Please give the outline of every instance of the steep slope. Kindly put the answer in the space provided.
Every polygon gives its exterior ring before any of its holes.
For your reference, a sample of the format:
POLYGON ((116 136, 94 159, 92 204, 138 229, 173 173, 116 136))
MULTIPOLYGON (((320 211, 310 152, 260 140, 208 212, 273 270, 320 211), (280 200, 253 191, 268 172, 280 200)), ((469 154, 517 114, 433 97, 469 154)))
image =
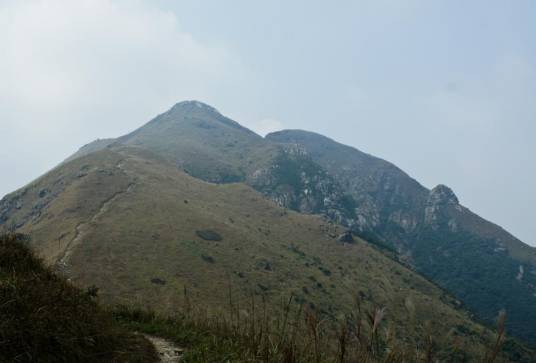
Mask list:
POLYGON ((451 291, 483 319, 491 321, 499 309, 505 308, 509 315, 508 326, 511 332, 536 343, 536 250, 523 243, 501 228, 481 218, 460 204, 457 197, 450 188, 441 185, 431 190, 426 189, 392 164, 331 140, 323 136, 299 130, 288 130, 267 135, 267 139, 281 143, 299 145, 311 156, 312 160, 327 170, 344 189, 354 197, 356 202, 356 223, 349 227, 373 233, 394 244, 416 269, 451 291))
POLYGON ((348 208, 353 205, 331 176, 298 147, 270 142, 222 115, 212 107, 197 101, 185 101, 179 103, 130 134, 114 139, 97 140, 83 147, 67 160, 70 160, 92 152, 116 145, 127 145, 151 151, 159 155, 191 175, 206 181, 218 183, 245 182, 274 200, 280 205, 307 213, 324 214, 339 222, 346 221, 354 212, 348 208))
POLYGON ((356 203, 355 219, 352 226, 363 230, 398 230, 402 229, 409 232, 414 229, 420 216, 419 212, 407 207, 415 205, 422 205, 426 202, 428 191, 405 173, 394 165, 345 145, 338 144, 323 136, 308 132, 293 130, 288 130, 270 134, 265 138, 275 142, 300 146, 311 158, 315 162, 328 171, 354 199, 356 203))
POLYGON ((192 175, 207 181, 223 183, 230 182, 244 181, 247 175, 259 167, 267 164, 278 152, 279 148, 274 145, 267 143, 258 135, 220 114, 216 109, 197 101, 186 101, 177 104, 168 111, 158 116, 145 125, 135 131, 116 140, 120 144, 140 147, 154 152, 164 157, 192 175))
MULTIPOLYGON (((480 353, 493 336, 485 328, 472 322, 457 301, 422 277, 390 259, 358 238, 352 243, 340 243, 336 238, 344 230, 317 216, 303 215, 283 209, 243 184, 209 184, 187 175, 162 158, 139 148, 115 146, 67 162, 6 199, 15 203, 15 208, 2 215, 4 223, 18 226, 18 231, 30 234, 35 250, 78 286, 98 285, 104 300, 110 303, 137 303, 167 313, 185 302, 184 290, 192 304, 204 304, 216 314, 229 299, 229 285, 237 304, 247 304, 251 295, 264 295, 271 309, 276 309, 282 297, 295 296, 296 300, 318 311, 329 320, 351 310, 356 294, 361 299, 363 310, 385 305, 391 328, 402 344, 411 344, 425 334, 425 325, 434 331, 440 344, 446 348, 456 339, 461 339, 468 353, 480 353)), ((522 352, 518 346, 510 345, 511 351, 522 352)))
POLYGON ((154 348, 148 340, 123 328, 114 320, 112 315, 100 307, 95 300, 95 296, 70 284, 55 274, 33 255, 26 244, 25 237, 20 235, 0 235, 0 362, 43 362, 60 363, 81 362, 96 363, 117 362, 146 363, 159 361, 154 348))

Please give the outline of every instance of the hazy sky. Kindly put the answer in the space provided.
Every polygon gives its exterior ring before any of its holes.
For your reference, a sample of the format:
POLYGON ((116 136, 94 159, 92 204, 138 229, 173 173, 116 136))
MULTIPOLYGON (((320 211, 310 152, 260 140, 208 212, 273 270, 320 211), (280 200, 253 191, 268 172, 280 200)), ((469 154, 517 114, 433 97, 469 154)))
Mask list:
POLYGON ((0 0, 0 196, 13 191, 49 169, 92 139, 124 135, 183 99, 198 99, 211 104, 230 117, 260 133, 286 128, 300 128, 318 132, 393 162, 429 188, 441 183, 451 186, 465 206, 508 229, 525 242, 536 245, 535 207, 536 203, 536 142, 536 0, 477 1, 387 0, 340 1, 118 1, 110 0, 20 1, 0 0))

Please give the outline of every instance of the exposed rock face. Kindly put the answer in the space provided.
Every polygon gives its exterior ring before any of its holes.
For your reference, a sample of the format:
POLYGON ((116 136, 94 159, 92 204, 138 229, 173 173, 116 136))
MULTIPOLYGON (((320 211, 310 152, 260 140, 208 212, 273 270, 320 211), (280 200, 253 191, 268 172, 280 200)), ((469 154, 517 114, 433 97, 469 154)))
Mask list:
POLYGON ((452 190, 448 187, 440 184, 434 188, 430 191, 427 203, 429 205, 435 206, 444 205, 459 205, 459 201, 457 197, 452 190))
POLYGON ((420 205, 425 202, 428 191, 393 165, 349 147, 338 144, 323 136, 303 131, 289 130, 266 135, 269 140, 281 143, 299 144, 304 148, 313 161, 326 170, 328 175, 332 176, 340 189, 338 193, 352 197, 352 212, 341 221, 345 226, 357 231, 373 231, 377 234, 381 229, 384 233, 386 225, 388 229, 403 230, 407 233, 415 231, 422 218, 422 213, 417 209, 409 209, 408 206, 420 205))
POLYGON ((450 188, 444 185, 439 185, 430 191, 429 196, 424 211, 424 221, 425 225, 430 225, 433 229, 438 229, 441 223, 446 223, 451 231, 456 232, 458 227, 456 220, 449 217, 448 212, 448 208, 453 208, 461 213, 462 210, 458 198, 450 188))
POLYGON ((369 197, 361 198, 359 205, 355 208, 356 218, 355 223, 351 226, 358 229, 362 231, 367 230, 373 230, 380 225, 380 212, 373 200, 369 197))
POLYGON ((328 216, 337 223, 351 224, 354 218, 353 201, 351 197, 347 197, 334 179, 322 168, 313 162, 303 148, 292 145, 290 147, 282 148, 269 166, 254 171, 247 181, 251 185, 281 206, 310 214, 323 214, 328 216))

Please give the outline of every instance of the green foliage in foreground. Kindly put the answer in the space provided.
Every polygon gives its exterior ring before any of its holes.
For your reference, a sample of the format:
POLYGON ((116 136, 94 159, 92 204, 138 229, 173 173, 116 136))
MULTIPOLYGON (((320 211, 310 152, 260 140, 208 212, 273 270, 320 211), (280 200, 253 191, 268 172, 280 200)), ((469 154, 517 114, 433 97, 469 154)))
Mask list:
POLYGON ((153 346, 140 335, 133 334, 118 325, 107 312, 100 308, 94 300, 94 291, 85 292, 75 287, 43 266, 42 262, 24 245, 24 236, 17 235, 0 236, 0 362, 156 362, 156 353, 153 346))
POLYGON ((479 362, 486 363, 510 361, 501 351, 505 342, 504 329, 504 315, 500 315, 498 333, 496 339, 481 357, 471 357, 456 345, 445 347, 440 347, 432 330, 428 330, 422 338, 422 342, 413 348, 403 347, 391 336, 383 321, 385 309, 378 308, 371 312, 362 312, 358 302, 355 313, 346 317, 344 322, 336 324, 323 320, 312 310, 299 308, 293 309, 292 299, 285 303, 280 316, 271 316, 264 305, 256 306, 253 296, 250 307, 240 308, 235 305, 231 296, 228 312, 215 315, 201 309, 193 309, 188 305, 173 317, 159 315, 153 312, 130 306, 118 306, 112 312, 118 322, 129 329, 169 339, 186 349, 181 362, 192 363, 234 362, 297 363, 354 363, 405 362, 479 362))
MULTIPOLYGON (((457 345, 441 346, 432 329, 425 329, 420 342, 411 349, 395 338, 385 322, 385 310, 381 308, 365 311, 357 299, 355 311, 339 321, 326 320, 309 308, 296 307, 291 298, 273 313, 264 301, 258 302, 252 295, 250 305, 240 307, 234 301, 229 288, 229 306, 226 312, 215 314, 200 307, 192 308, 187 293, 185 306, 173 318, 133 307, 120 306, 110 311, 100 308, 96 301, 96 289, 82 291, 44 267, 25 245, 23 235, 0 236, 0 362, 156 362, 158 358, 153 346, 139 332, 170 339, 186 350, 181 362, 210 362, 321 363, 430 362, 442 361, 455 362, 477 361, 481 362, 508 361, 509 340, 504 338, 504 316, 500 319, 497 338, 480 357, 470 356, 457 345)), ((530 361, 519 355, 514 361, 530 361)))

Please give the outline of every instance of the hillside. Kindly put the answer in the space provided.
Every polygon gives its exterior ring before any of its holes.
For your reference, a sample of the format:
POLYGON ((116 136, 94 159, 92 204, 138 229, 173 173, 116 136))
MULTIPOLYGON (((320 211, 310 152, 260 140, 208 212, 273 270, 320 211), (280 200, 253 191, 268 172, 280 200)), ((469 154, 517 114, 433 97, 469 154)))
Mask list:
POLYGON ((268 141, 222 115, 212 107, 197 101, 184 101, 177 104, 130 134, 114 139, 97 140, 83 147, 68 160, 102 149, 119 145, 125 145, 151 151, 196 178, 216 183, 243 182, 255 188, 282 206, 302 212, 327 215, 336 222, 348 221, 353 214, 351 201, 333 179, 300 148, 293 145, 282 145, 268 141))
POLYGON ((313 160, 326 170, 356 201, 356 222, 348 226, 354 229, 369 232, 386 241, 392 243, 413 267, 453 293, 484 320, 492 321, 497 310, 506 309, 509 315, 508 327, 511 332, 532 342, 536 342, 536 250, 523 243, 498 226, 485 220, 461 205, 453 191, 442 184, 429 191, 392 164, 331 140, 323 136, 305 131, 289 130, 268 135, 267 139, 285 144, 296 144, 303 148, 313 160))
POLYGON ((157 362, 158 358, 151 343, 138 334, 134 334, 120 326, 109 313, 97 305, 95 294, 81 290, 58 277, 30 252, 25 237, 20 235, 0 236, 0 322, 0 362, 157 362))
POLYGON ((508 328, 511 333, 531 342, 536 342, 536 250, 523 243, 501 228, 476 215, 460 204, 453 191, 441 185, 430 191, 392 164, 314 133, 294 130, 282 131, 268 135, 264 139, 222 115, 212 107, 196 101, 184 101, 132 133, 117 139, 99 140, 82 148, 74 157, 114 145, 128 145, 152 151, 191 175, 204 180, 218 183, 245 182, 281 206, 304 213, 324 215, 334 222, 345 226, 364 236, 396 249, 404 261, 456 295, 481 319, 491 323, 499 310, 505 308, 509 315, 508 328))
POLYGON ((263 138, 222 115, 212 107, 197 101, 185 101, 178 104, 131 133, 116 139, 97 140, 85 146, 70 159, 93 152, 114 144, 119 144, 140 147, 158 154, 195 177, 212 182, 227 182, 244 181, 247 175, 263 165, 266 161, 275 156, 279 149, 276 145, 263 142, 263 138))
MULTIPOLYGON (((229 299, 230 290, 236 303, 246 307, 252 296, 264 296, 271 311, 277 311, 282 298, 294 296, 297 303, 319 312, 327 319, 334 321, 352 310, 357 296, 366 312, 384 305, 391 330, 401 344, 415 344, 431 328, 440 347, 449 347, 460 339, 469 355, 480 354, 493 338, 492 333, 471 320, 452 297, 422 277, 387 257, 363 240, 356 239, 351 243, 338 242, 337 237, 345 231, 320 217, 291 212, 263 198, 261 194, 242 184, 210 184, 189 176, 154 154, 137 148, 117 146, 74 159, 62 165, 8 198, 16 201, 5 223, 18 226, 18 231, 32 235, 32 246, 51 265, 78 286, 98 285, 102 300, 108 304, 134 303, 168 314, 185 304, 185 297, 193 304, 205 306, 214 313, 221 311, 229 299)), ((510 342, 509 352, 523 352, 514 342, 510 342)))

